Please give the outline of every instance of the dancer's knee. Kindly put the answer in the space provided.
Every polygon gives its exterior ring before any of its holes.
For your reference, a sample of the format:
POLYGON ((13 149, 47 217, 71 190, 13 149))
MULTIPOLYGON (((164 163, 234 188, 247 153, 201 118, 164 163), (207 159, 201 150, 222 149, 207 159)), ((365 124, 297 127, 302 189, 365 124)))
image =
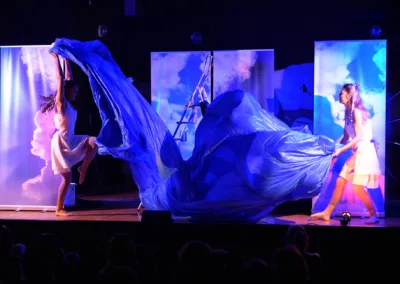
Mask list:
POLYGON ((64 183, 65 184, 70 184, 72 181, 72 172, 70 171, 66 173, 62 173, 61 175, 63 184, 64 183))

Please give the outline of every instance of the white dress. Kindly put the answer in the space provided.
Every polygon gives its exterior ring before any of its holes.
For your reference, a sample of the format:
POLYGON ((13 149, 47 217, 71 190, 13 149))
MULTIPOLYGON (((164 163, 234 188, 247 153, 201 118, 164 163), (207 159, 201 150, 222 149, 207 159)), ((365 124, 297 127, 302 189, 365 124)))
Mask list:
POLYGON ((51 149, 52 169, 55 174, 66 173, 70 171, 71 167, 83 160, 87 152, 86 143, 88 136, 84 135, 75 135, 74 132, 75 125, 77 118, 77 113, 68 102, 64 114, 60 113, 55 113, 54 118, 54 122, 57 129, 52 138, 51 145, 51 149))
MULTIPOLYGON (((361 185, 367 188, 379 188, 380 167, 378 158, 374 143, 372 141, 373 137, 371 123, 369 119, 362 124, 362 135, 361 139, 353 149, 353 152, 344 165, 340 174, 340 176, 355 185, 361 185)), ((354 125, 351 123, 346 125, 349 136, 353 139, 355 138, 355 132, 354 125)))

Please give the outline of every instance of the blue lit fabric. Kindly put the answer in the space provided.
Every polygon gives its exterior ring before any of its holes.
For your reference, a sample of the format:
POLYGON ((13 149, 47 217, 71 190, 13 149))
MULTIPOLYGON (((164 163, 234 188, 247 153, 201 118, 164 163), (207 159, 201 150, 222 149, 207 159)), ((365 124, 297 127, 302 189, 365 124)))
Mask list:
POLYGON ((264 111, 253 97, 239 90, 226 93, 217 97, 210 105, 196 132, 194 153, 188 161, 184 161, 174 139, 157 113, 123 74, 106 47, 99 41, 83 42, 67 39, 57 39, 51 50, 79 65, 89 77, 93 95, 102 119, 102 129, 96 141, 101 155, 109 154, 126 161, 130 164, 133 177, 139 188, 141 201, 147 209, 158 210, 170 210, 176 216, 190 216, 195 219, 214 220, 233 220, 257 222, 270 213, 273 208, 285 201, 314 197, 319 193, 327 176, 335 146, 331 139, 321 136, 312 136, 307 129, 292 130, 278 119, 264 111))

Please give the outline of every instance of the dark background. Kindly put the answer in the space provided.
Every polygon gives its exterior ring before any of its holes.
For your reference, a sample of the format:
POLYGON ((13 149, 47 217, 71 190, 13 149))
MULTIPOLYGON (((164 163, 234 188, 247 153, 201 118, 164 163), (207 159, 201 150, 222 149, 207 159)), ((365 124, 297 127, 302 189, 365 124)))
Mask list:
MULTIPOLYGON (((124 16, 124 0, 74 0, 64 1, 36 0, 22 0, 8 1, 2 0, 0 6, 0 45, 50 44, 58 37, 66 37, 81 40, 90 40, 97 39, 97 27, 102 24, 109 26, 109 34, 103 40, 126 75, 135 77, 135 84, 145 97, 150 100, 150 51, 271 48, 275 50, 275 68, 279 70, 295 64, 314 62, 314 40, 325 40, 370 39, 370 28, 378 24, 383 30, 382 38, 388 39, 387 87, 388 99, 400 90, 400 73, 399 62, 400 38, 397 28, 397 16, 394 1, 293 1, 251 1, 223 0, 219 1, 175 0, 136 0, 136 16, 124 16), (190 36, 195 31, 203 33, 203 41, 197 45, 192 44, 190 36)), ((95 159, 95 167, 91 167, 91 174, 84 190, 96 192, 112 192, 118 190, 132 190, 134 185, 129 174, 129 168, 121 161, 105 156, 95 159)), ((77 69, 75 73, 81 87, 77 132, 96 136, 102 125, 92 98, 86 77, 77 69)), ((400 202, 400 194, 396 181, 400 173, 397 167, 399 147, 391 143, 386 144, 386 165, 390 173, 386 171, 386 195, 387 213, 392 215, 400 202)), ((400 96, 390 101, 387 107, 387 122, 397 118, 400 96)), ((398 123, 387 123, 387 141, 399 141, 398 123)))

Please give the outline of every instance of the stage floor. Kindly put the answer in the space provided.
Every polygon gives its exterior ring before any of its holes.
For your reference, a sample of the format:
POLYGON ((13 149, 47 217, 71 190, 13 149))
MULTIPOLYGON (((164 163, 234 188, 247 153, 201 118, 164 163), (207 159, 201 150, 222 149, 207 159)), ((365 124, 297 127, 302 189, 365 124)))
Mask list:
MULTIPOLYGON (((134 192, 126 193, 99 195, 80 196, 77 200, 77 207, 71 211, 71 216, 64 217, 56 216, 54 212, 50 211, 0 211, 0 220, 17 221, 29 220, 32 221, 57 221, 108 222, 141 222, 142 210, 138 212, 137 208, 140 202, 138 198, 138 194, 134 192)), ((279 216, 270 216, 265 218, 259 225, 293 225, 316 226, 341 226, 339 217, 334 218, 327 222, 320 220, 312 219, 307 215, 281 215, 279 216)), ((355 227, 383 227, 400 228, 400 218, 381 218, 379 224, 365 224, 366 219, 360 218, 353 218, 348 226, 355 227)), ((174 218, 174 223, 196 223, 190 221, 190 218, 174 218)))
MULTIPOLYGON (((13 220, 50 221, 86 221, 119 222, 141 222, 141 213, 135 208, 121 208, 119 209, 102 209, 84 210, 72 211, 72 216, 64 217, 56 216, 54 212, 26 211, 0 211, 0 220, 13 220)), ((340 226, 339 218, 334 218, 327 222, 325 221, 312 219, 306 215, 288 215, 286 216, 272 216, 265 218, 261 225, 293 225, 316 226, 340 226)), ((400 218, 381 218, 379 224, 368 225, 364 224, 365 219, 359 218, 353 218, 348 226, 357 227, 400 227, 400 218)), ((174 223, 190 223, 190 219, 186 218, 176 218, 174 223)))

